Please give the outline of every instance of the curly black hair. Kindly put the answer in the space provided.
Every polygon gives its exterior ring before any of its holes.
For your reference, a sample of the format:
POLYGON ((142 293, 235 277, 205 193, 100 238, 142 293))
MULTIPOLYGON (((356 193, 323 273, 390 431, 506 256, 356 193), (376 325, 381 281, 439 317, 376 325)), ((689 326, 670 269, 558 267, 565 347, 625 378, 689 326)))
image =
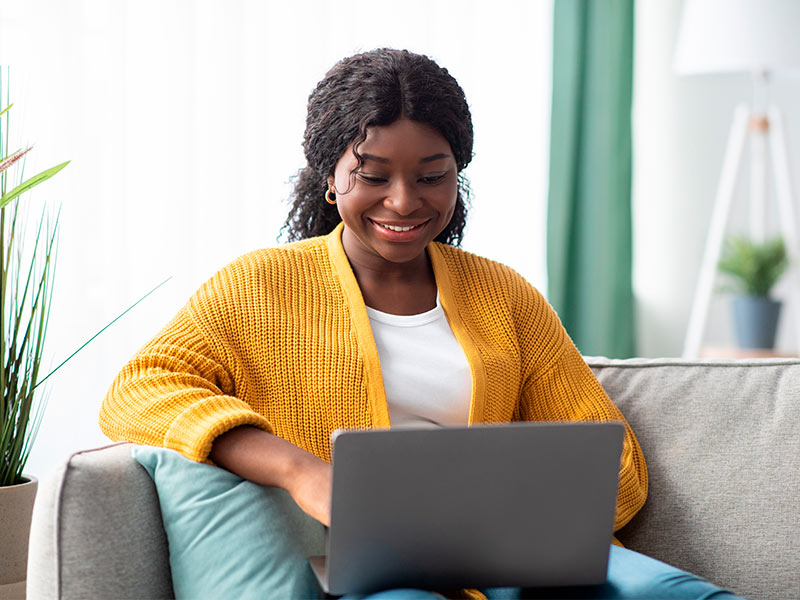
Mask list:
POLYGON ((329 233, 341 220, 337 208, 324 201, 328 176, 333 174, 336 163, 352 143, 358 163, 354 171, 364 164, 357 147, 366 140, 368 127, 389 125, 402 117, 432 126, 449 142, 458 170, 458 195, 454 213, 447 227, 437 236, 436 241, 458 246, 463 238, 470 193, 469 183, 461 172, 472 160, 473 130, 471 116, 463 90, 445 68, 440 67, 429 57, 404 50, 382 48, 345 58, 333 66, 310 94, 303 146, 307 164, 295 177, 289 215, 281 230, 290 242, 329 233))

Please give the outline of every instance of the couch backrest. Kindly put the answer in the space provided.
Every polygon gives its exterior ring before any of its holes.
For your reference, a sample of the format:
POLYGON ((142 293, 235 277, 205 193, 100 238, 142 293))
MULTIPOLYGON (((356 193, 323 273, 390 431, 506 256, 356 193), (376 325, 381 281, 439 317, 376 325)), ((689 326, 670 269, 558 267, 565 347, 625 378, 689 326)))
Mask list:
POLYGON ((800 360, 756 360, 750 361, 614 360, 589 358, 589 364, 608 393, 629 421, 645 453, 649 474, 649 498, 644 508, 620 533, 619 538, 627 546, 703 576, 738 593, 753 598, 800 598, 800 405, 800 360))
POLYGON ((132 457, 130 444, 119 444, 75 454, 41 480, 33 514, 27 580, 27 596, 29 600, 146 598, 151 599, 173 598, 166 538, 155 488, 149 475, 132 457))

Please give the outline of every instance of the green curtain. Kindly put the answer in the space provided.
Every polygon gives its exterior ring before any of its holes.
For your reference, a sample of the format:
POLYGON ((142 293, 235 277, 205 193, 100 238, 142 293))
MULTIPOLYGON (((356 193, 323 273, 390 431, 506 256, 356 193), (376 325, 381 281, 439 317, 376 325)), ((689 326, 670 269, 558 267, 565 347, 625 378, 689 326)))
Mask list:
POLYGON ((547 239, 548 287, 549 299, 582 354, 623 358, 635 355, 635 321, 632 281, 631 182, 631 127, 634 0, 554 0, 553 57, 553 75, 547 239))

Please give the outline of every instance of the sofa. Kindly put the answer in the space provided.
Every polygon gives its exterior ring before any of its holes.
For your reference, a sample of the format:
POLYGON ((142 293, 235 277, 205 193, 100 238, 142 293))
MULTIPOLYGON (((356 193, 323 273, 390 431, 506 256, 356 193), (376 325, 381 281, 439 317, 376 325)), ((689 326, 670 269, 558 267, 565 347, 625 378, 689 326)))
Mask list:
MULTIPOLYGON (((586 358, 596 376, 635 430, 649 466, 649 497, 643 510, 617 535, 626 546, 698 574, 745 597, 761 599, 800 599, 800 359, 713 360, 647 359, 618 360, 586 358)), ((131 444, 116 444, 75 454, 42 479, 34 510, 29 556, 27 591, 28 599, 127 598, 173 598, 166 540, 156 492, 148 473, 131 457, 131 444)))

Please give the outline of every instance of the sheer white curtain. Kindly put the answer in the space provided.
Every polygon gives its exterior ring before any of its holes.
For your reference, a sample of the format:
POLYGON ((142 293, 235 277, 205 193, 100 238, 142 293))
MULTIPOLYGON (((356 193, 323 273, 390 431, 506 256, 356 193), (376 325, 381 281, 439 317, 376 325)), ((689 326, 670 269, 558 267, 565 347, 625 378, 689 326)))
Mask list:
POLYGON ((96 425, 99 406, 111 380, 128 358, 173 315, 199 284, 240 253, 274 244, 287 209, 288 180, 303 164, 301 145, 307 96, 326 70, 340 57, 379 46, 403 47, 430 55, 449 69, 465 89, 475 123, 475 159, 467 171, 476 196, 464 248, 510 264, 540 288, 544 287, 544 235, 550 84, 551 2, 408 0, 401 4, 360 0, 272 2, 253 0, 0 0, 0 64, 11 68, 12 138, 36 145, 28 167, 30 173, 71 158, 71 166, 27 198, 30 203, 52 200, 63 204, 56 292, 51 318, 49 351, 54 366, 155 284, 172 275, 172 280, 93 342, 51 378, 51 398, 27 472, 41 474, 72 451, 106 442, 96 425))

